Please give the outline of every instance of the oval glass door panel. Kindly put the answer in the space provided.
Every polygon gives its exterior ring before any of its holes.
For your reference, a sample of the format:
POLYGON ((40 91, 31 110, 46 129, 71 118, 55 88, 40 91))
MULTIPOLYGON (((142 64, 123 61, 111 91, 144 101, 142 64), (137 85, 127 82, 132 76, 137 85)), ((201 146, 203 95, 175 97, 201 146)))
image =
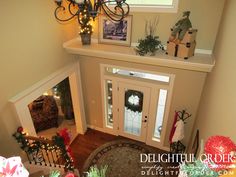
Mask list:
POLYGON ((124 113, 124 132, 138 136, 142 135, 141 134, 142 121, 143 105, 143 93, 140 91, 139 91, 127 89, 125 90, 124 113))

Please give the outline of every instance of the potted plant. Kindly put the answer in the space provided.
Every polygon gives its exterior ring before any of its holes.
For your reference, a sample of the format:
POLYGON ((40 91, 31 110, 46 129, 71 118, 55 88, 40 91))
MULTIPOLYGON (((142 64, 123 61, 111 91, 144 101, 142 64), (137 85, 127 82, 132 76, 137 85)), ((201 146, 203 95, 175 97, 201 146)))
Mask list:
POLYGON ((79 15, 79 19, 78 19, 80 26, 80 30, 79 35, 80 33, 82 43, 83 45, 87 45, 91 44, 91 37, 93 30, 91 22, 90 15, 88 10, 88 6, 87 1, 83 4, 83 7, 79 15))
POLYGON ((156 17, 154 21, 146 21, 145 30, 145 35, 146 35, 145 39, 142 39, 138 40, 139 44, 136 49, 136 51, 139 55, 143 56, 148 54, 152 56, 155 55, 155 52, 160 49, 164 50, 163 45, 162 46, 160 39, 159 41, 159 36, 155 36, 156 29, 159 21, 156 17))

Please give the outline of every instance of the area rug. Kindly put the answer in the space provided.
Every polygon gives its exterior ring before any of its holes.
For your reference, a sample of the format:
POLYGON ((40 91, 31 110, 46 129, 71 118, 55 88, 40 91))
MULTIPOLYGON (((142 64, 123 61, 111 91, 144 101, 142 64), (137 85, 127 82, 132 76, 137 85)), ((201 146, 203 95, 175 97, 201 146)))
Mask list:
POLYGON ((95 165, 99 168, 104 167, 102 166, 108 165, 107 174, 106 172, 106 177, 145 177, 149 176, 156 177, 160 177, 167 176, 163 174, 164 168, 162 163, 156 162, 146 162, 146 156, 144 155, 141 163, 141 154, 159 153, 155 150, 144 144, 129 140, 117 140, 105 144, 101 146, 97 149, 89 156, 84 165, 83 171, 84 173, 88 171, 90 167, 95 165))

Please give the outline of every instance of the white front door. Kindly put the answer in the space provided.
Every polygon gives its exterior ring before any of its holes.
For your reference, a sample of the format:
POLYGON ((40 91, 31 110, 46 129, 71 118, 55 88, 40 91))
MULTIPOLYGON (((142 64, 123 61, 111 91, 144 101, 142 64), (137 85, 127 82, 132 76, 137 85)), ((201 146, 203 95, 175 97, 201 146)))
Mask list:
POLYGON ((118 134, 125 137, 144 142, 146 142, 147 127, 149 114, 150 94, 150 88, 139 85, 126 83, 124 82, 119 82, 119 93, 118 91, 119 99, 119 111, 118 134))

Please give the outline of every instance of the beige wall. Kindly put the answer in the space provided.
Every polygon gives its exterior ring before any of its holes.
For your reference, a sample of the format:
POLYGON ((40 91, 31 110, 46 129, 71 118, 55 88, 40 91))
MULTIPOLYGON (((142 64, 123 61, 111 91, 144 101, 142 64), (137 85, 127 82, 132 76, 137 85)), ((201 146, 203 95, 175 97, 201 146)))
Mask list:
POLYGON ((222 135, 231 137, 236 143, 235 125, 236 111, 235 107, 236 105, 236 84, 235 80, 236 72, 236 56, 235 43, 236 37, 235 33, 236 25, 235 21, 236 11, 236 0, 227 0, 221 25, 217 39, 216 45, 214 51, 216 59, 216 66, 211 74, 207 78, 206 83, 202 97, 197 121, 195 127, 200 129, 200 137, 206 140, 209 136, 216 135, 222 135))
MULTIPOLYGON (((88 124, 93 125, 98 127, 102 127, 102 106, 101 89, 100 66, 101 63, 105 64, 109 64, 128 67, 135 68, 143 69, 149 71, 153 71, 166 73, 175 74, 175 80, 172 101, 169 118, 168 127, 168 131, 167 135, 169 136, 169 132, 171 128, 173 120, 175 110, 187 109, 187 111, 193 115, 188 121, 186 125, 186 137, 184 143, 187 145, 195 119, 196 113, 200 99, 202 89, 205 81, 206 73, 191 71, 176 69, 166 68, 154 66, 138 64, 133 64, 133 63, 113 61, 104 59, 100 59, 85 57, 79 57, 81 70, 85 106, 86 116, 88 124)), ((168 137, 166 137, 165 145, 169 144, 168 143, 168 137)))
MULTIPOLYGON (((151 19, 155 19, 156 16, 159 15, 160 19, 156 33, 160 38, 163 44, 165 44, 169 37, 170 31, 169 29, 177 22, 177 20, 181 18, 182 12, 186 10, 190 10, 191 14, 190 18, 192 22, 194 28, 198 29, 197 40, 197 48, 204 49, 212 50, 214 45, 219 23, 223 8, 225 0, 179 0, 179 9, 177 14, 175 13, 133 13, 133 18, 132 41, 137 42, 141 38, 145 37, 145 21, 151 19)), ((97 24, 96 24, 94 37, 97 37, 97 24)))
MULTIPOLYGON (((11 1, 0 1, 0 19, 1 23, 0 34, 1 39, 0 56, 0 87, 1 91, 0 98, 0 141, 1 145, 0 150, 1 155, 9 156, 18 153, 19 149, 11 135, 19 124, 8 103, 9 99, 59 68, 71 61, 70 56, 66 54, 62 48, 62 42, 76 36, 77 26, 75 23, 64 25, 58 24, 55 20, 53 15, 55 7, 54 1, 39 1, 25 0, 18 3, 11 1)), ((224 1, 225 0, 180 0, 180 9, 178 14, 160 14, 160 20, 158 34, 164 43, 169 35, 168 29, 180 18, 182 10, 192 10, 191 18, 194 26, 199 29, 197 40, 198 44, 198 48, 212 49, 214 42, 224 1)), ((91 87, 99 89, 95 92, 88 96, 86 103, 87 113, 90 121, 94 115, 98 121, 101 114, 101 110, 99 105, 93 106, 90 99, 96 99, 96 104, 100 104, 100 85, 95 84, 100 81, 97 74, 98 69, 96 65, 88 65, 84 62, 82 67, 85 73, 83 79, 89 78, 95 75, 94 82, 89 82, 84 85, 84 89, 91 87), (96 72, 91 72, 94 66, 96 72), (92 75, 87 74, 90 71, 92 75), (95 110, 97 114, 93 113, 95 110)), ((187 77, 185 72, 180 72, 185 79, 178 81, 184 85, 184 89, 176 89, 175 92, 176 97, 173 104, 178 106, 172 106, 172 110, 171 115, 173 115, 173 110, 183 107, 177 103, 183 98, 181 94, 185 94, 185 89, 191 90, 190 95, 194 95, 198 98, 200 94, 200 89, 194 93, 195 88, 192 84, 188 86, 185 82, 192 82, 196 79, 199 84, 199 88, 201 88, 204 79, 204 74, 200 74, 196 72, 191 73, 192 77, 187 77)), ((145 19, 154 18, 156 14, 144 13, 146 14, 136 13, 133 20, 133 32, 132 41, 135 42, 144 35, 144 25, 145 19)), ((184 107, 189 107, 190 111, 195 114, 198 100, 194 102, 188 97, 184 95, 184 107)), ((154 70, 159 69, 151 67, 154 70)), ((138 67, 142 67, 140 64, 138 67)))
POLYGON ((1 124, 0 133, 0 155, 7 156, 13 155, 20 151, 19 150, 18 146, 12 136, 12 135, 19 123, 12 110, 8 102, 9 99, 30 86, 49 75, 51 73, 65 65, 71 61, 70 56, 65 53, 62 44, 64 40, 67 40, 74 36, 74 26, 58 24, 53 16, 55 5, 53 1, 45 1, 47 0, 39 1, 25 0, 20 2, 12 1, 0 1, 0 23, 1 21, 0 34, 1 43, 0 52, 0 114, 0 126, 1 124))

